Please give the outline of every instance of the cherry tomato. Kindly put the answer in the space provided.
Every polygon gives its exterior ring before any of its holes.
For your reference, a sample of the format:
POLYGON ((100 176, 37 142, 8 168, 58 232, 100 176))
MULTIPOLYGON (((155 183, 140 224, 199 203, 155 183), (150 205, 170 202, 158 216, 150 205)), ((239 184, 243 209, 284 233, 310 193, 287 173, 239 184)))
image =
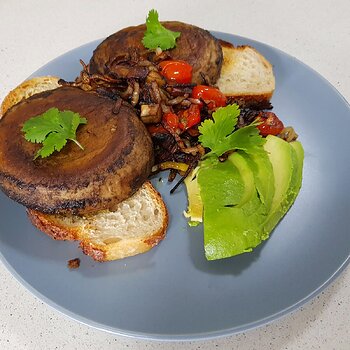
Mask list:
POLYGON ((149 124, 151 125, 147 125, 147 129, 150 134, 152 135, 156 134, 160 134, 167 133, 166 129, 163 126, 159 124, 149 124))
POLYGON ((186 62, 185 61, 175 60, 168 60, 160 62, 159 66, 161 69, 161 74, 169 81, 173 81, 179 83, 190 83, 192 79, 192 66, 186 62))
POLYGON ((180 111, 179 114, 179 126, 181 130, 186 130, 196 125, 201 122, 200 110, 200 106, 198 105, 192 104, 188 109, 180 111))
POLYGON ((208 86, 202 85, 198 85, 193 88, 192 93, 192 98, 201 99, 205 101, 209 101, 209 103, 207 103, 209 109, 214 109, 220 107, 226 106, 227 100, 226 96, 219 90, 216 88, 208 86))
POLYGON ((170 113, 166 113, 163 115, 163 119, 167 125, 168 125, 173 129, 175 130, 176 129, 179 127, 179 118, 176 114, 169 112, 170 113))
POLYGON ((257 126, 262 136, 273 135, 278 135, 284 128, 284 126, 282 122, 274 113, 270 112, 264 112, 264 116, 262 117, 258 117, 257 120, 258 121, 262 123, 257 126))

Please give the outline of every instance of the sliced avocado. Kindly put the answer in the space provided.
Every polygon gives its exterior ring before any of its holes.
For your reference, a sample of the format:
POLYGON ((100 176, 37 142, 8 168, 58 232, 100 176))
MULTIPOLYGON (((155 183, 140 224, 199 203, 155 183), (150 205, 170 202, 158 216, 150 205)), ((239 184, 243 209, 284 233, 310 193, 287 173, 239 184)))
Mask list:
POLYGON ((295 200, 300 190, 302 182, 303 165, 304 157, 304 151, 302 146, 300 142, 298 141, 294 141, 290 143, 290 145, 294 151, 294 158, 295 168, 293 176, 294 180, 289 189, 288 194, 289 203, 286 205, 288 206, 287 210, 288 210, 295 200))
POLYGON ((203 204, 198 183, 198 172, 204 170, 207 175, 207 183, 205 189, 205 191, 213 194, 212 201, 219 206, 235 206, 242 202, 246 201, 249 197, 254 189, 254 180, 248 171, 248 177, 244 172, 244 167, 242 167, 242 176, 240 176, 240 172, 232 173, 232 165, 241 163, 245 164, 240 155, 236 154, 237 155, 231 155, 229 161, 224 163, 203 161, 197 168, 193 170, 185 180, 188 198, 188 206, 187 211, 183 213, 185 217, 190 218, 190 226, 194 222, 202 222, 203 212, 203 204), (223 183, 231 185, 229 186, 224 186, 226 190, 224 193, 216 191, 218 187, 222 186, 223 183))
POLYGON ((238 205, 241 201, 245 194, 245 184, 239 172, 233 163, 229 161, 221 162, 215 160, 214 162, 204 161, 200 163, 200 168, 197 174, 197 179, 200 189, 200 195, 201 195, 205 212, 205 199, 207 199, 207 203, 210 202, 210 205, 216 208, 227 207, 232 207, 238 205))
POLYGON ((298 170, 296 175, 297 177, 297 191, 299 192, 302 182, 303 165, 304 157, 304 150, 302 144, 298 141, 294 141, 289 144, 295 149, 297 158, 298 166, 298 170))
MULTIPOLYGON (((238 169, 244 184, 244 192, 239 204, 234 204, 240 206, 241 206, 252 197, 257 189, 260 199, 269 211, 274 193, 274 178, 271 164, 268 158, 267 154, 253 155, 249 155, 244 152, 238 151, 231 155, 228 159, 238 169)), ((188 204, 187 211, 184 212, 184 216, 190 219, 189 223, 191 226, 195 222, 203 222, 203 204, 197 179, 198 170, 201 167, 197 166, 187 177, 184 181, 187 189, 188 204)))
POLYGON ((265 206, 268 211, 270 210, 275 191, 275 187, 273 169, 267 153, 252 154, 242 153, 252 170, 254 175, 255 185, 259 195, 260 199, 265 206))
POLYGON ((252 169, 241 152, 235 152, 223 163, 218 162, 210 167, 201 168, 198 173, 198 183, 200 187, 204 208, 204 241, 206 258, 209 260, 224 258, 251 251, 255 247, 261 242, 262 230, 262 223, 266 221, 267 211, 265 206, 261 201, 255 188, 254 175, 252 169))
POLYGON ((228 161, 232 163, 239 172, 243 182, 244 187, 244 191, 239 203, 238 202, 237 206, 241 207, 252 198, 252 196, 256 193, 254 177, 254 174, 251 167, 249 165, 245 156, 244 157, 245 152, 237 151, 228 156, 228 161))
POLYGON ((293 146, 287 142, 275 136, 267 136, 267 141, 264 147, 268 153, 273 169, 275 180, 275 192, 269 214, 264 225, 264 239, 268 238, 269 234, 285 214, 293 203, 299 191, 301 183, 302 163, 303 155, 301 144, 293 146), (296 151, 295 147, 297 148, 301 148, 296 151))
POLYGON ((189 224, 191 227, 197 223, 202 222, 203 214, 203 206, 202 199, 200 194, 200 190, 197 179, 197 174, 199 169, 198 165, 186 178, 184 181, 186 186, 187 192, 188 204, 187 211, 184 212, 184 216, 190 219, 189 224))
POLYGON ((188 214, 191 214, 191 221, 197 223, 203 214, 204 228, 204 242, 206 258, 211 260, 229 257, 250 251, 268 237, 270 233, 292 205, 301 187, 304 152, 301 143, 295 142, 289 143, 275 136, 268 136, 264 147, 267 153, 248 154, 242 151, 237 151, 231 154, 225 162, 220 162, 216 159, 208 159, 201 162, 199 167, 186 181, 189 198, 188 214))

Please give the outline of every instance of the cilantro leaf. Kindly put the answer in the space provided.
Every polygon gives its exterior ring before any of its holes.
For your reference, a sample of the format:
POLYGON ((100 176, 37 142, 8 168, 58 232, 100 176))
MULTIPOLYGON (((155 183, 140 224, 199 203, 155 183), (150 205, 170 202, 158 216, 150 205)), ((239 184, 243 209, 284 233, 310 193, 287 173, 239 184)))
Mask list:
POLYGON ((55 133, 53 132, 48 135, 43 142, 43 146, 37 153, 34 158, 35 159, 39 156, 43 158, 47 157, 52 154, 55 150, 59 151, 66 145, 67 141, 66 139, 62 137, 59 133, 55 133))
POLYGON ((37 117, 32 118, 26 121, 22 129, 23 132, 25 132, 25 140, 35 143, 40 143, 44 141, 46 137, 50 132, 54 131, 59 132, 59 111, 53 108, 42 114, 41 119, 37 119, 37 117))
POLYGON ((47 157, 55 151, 59 151, 66 145, 67 140, 71 140, 77 144, 80 148, 84 149, 76 139, 76 130, 80 124, 86 124, 87 122, 86 118, 81 118, 79 114, 68 110, 60 111, 56 108, 51 108, 42 114, 29 119, 23 125, 22 130, 25 134, 24 136, 26 140, 35 143, 42 143, 43 147, 37 152, 34 158, 35 159, 40 156, 41 158, 47 157))
POLYGON ((227 151, 232 150, 230 140, 228 137, 232 132, 237 122, 240 112, 239 108, 237 104, 234 104, 219 108, 212 114, 213 120, 208 119, 203 122, 199 127, 199 132, 202 134, 198 137, 203 146, 211 149, 210 153, 214 153, 218 156, 220 156, 227 151))
POLYGON ((243 151, 249 154, 256 154, 260 152, 265 153, 265 151, 262 147, 266 141, 259 133, 259 131, 255 124, 252 124, 237 130, 229 136, 230 142, 234 149, 238 149, 243 151))
POLYGON ((252 124, 237 130, 233 131, 236 125, 240 111, 237 104, 233 104, 218 109, 212 114, 213 120, 206 119, 199 127, 200 134, 199 139, 203 146, 212 150, 206 156, 216 155, 218 157, 224 153, 231 150, 239 149, 249 153, 263 151, 261 146, 266 142, 259 133, 259 131, 256 127, 256 124, 252 124))
POLYGON ((158 16, 158 12, 153 9, 149 11, 148 16, 146 20, 146 25, 147 29, 142 40, 144 46, 149 49, 155 49, 159 47, 163 50, 167 50, 176 47, 176 39, 180 36, 181 32, 176 32, 166 29, 159 21, 158 16))

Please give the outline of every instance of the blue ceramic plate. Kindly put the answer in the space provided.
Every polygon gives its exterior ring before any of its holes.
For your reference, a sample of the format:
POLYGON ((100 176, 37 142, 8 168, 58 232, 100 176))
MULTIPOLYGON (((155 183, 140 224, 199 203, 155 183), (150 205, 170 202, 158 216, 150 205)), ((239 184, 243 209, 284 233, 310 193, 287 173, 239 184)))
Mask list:
MULTIPOLYGON (((35 295, 59 311, 85 324, 114 333, 143 338, 174 340, 200 339, 226 335, 247 330, 267 323, 297 308, 317 294, 341 272, 349 261, 350 239, 350 197, 348 192, 350 168, 349 135, 347 126, 350 120, 350 109, 348 104, 328 82, 314 71, 293 57, 266 45, 244 38, 222 33, 213 33, 218 37, 236 44, 249 44, 261 51, 273 65, 276 78, 276 90, 272 100, 274 110, 286 124, 294 126, 305 149, 305 160, 303 186, 296 202, 266 242, 250 253, 219 261, 206 262, 203 250, 202 228, 189 228, 182 214, 186 206, 186 195, 183 187, 172 196, 164 174, 154 179, 155 186, 161 193, 169 209, 170 223, 167 238, 156 248, 145 254, 109 263, 96 263, 82 254, 75 243, 57 242, 33 228, 26 216, 26 209, 0 194, 0 241, 1 259, 16 278, 35 295), (81 268, 69 271, 66 260, 81 257, 81 268)), ((72 81, 80 70, 79 58, 87 62, 98 42, 93 42, 60 56, 32 75, 36 76, 52 74, 72 81)))

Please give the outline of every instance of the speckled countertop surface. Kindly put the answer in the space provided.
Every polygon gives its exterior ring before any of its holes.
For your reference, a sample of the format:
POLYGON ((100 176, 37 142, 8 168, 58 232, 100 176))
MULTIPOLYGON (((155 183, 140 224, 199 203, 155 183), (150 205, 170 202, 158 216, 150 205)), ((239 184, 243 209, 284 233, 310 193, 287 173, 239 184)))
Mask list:
MULTIPOLYGON (((122 27, 143 22, 148 9, 157 8, 164 19, 176 19, 210 29, 237 34, 264 42, 291 54, 312 67, 327 79, 350 101, 350 4, 347 0, 337 1, 302 1, 284 2, 276 0, 262 1, 195 0, 187 1, 82 1, 29 1, 23 2, 1 0, 0 5, 0 100, 11 89, 48 61, 69 50, 93 40, 102 38, 122 27)), ((261 328, 237 335, 203 342, 174 343, 143 341, 109 334, 78 323, 55 311, 32 295, 10 275, 0 262, 0 349, 136 349, 239 349, 244 350, 259 349, 323 349, 350 350, 350 272, 349 267, 323 292, 303 307, 283 318, 261 328)))

